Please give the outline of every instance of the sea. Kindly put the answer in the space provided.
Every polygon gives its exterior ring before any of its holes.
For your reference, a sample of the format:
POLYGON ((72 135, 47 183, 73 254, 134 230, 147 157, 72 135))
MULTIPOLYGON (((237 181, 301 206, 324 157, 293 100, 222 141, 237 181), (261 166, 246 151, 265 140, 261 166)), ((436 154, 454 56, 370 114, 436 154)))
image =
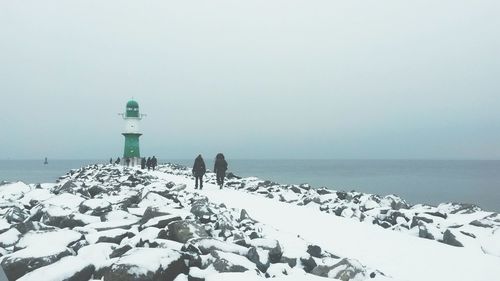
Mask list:
MULTIPOLYGON (((263 179, 286 184, 308 183, 314 187, 326 187, 330 189, 348 191, 352 190, 382 195, 395 194, 403 198, 412 204, 424 203, 434 205, 444 202, 455 202, 475 204, 488 211, 500 212, 500 160, 305 160, 270 160, 228 159, 229 171, 237 175, 245 177, 253 176, 263 179)), ((106 163, 110 160, 49 160, 49 164, 44 165, 42 160, 0 160, 0 181, 21 181, 29 183, 55 182, 57 178, 72 169, 91 164, 100 163, 106 163)), ((174 163, 190 166, 194 163, 192 159, 160 159, 159 163, 174 163)), ((205 159, 208 169, 213 166, 213 159, 205 159)))

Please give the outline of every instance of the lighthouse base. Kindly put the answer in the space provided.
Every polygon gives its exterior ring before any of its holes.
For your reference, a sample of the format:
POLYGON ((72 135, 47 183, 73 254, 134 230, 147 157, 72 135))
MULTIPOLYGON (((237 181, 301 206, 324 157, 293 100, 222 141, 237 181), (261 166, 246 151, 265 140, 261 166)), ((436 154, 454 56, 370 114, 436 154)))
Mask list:
POLYGON ((139 157, 131 157, 129 158, 123 158, 121 162, 121 163, 123 166, 127 166, 128 165, 130 167, 140 166, 141 164, 141 160, 143 160, 139 157), (127 163, 127 159, 129 159, 130 160, 128 164, 127 163))

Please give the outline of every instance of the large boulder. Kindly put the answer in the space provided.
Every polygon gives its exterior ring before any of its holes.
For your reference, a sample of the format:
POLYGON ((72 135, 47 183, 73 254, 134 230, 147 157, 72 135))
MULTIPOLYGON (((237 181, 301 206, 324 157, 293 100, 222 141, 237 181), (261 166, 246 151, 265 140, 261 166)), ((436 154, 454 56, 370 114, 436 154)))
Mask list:
POLYGON ((82 234, 73 230, 65 229, 49 231, 31 231, 23 235, 22 237, 16 245, 16 248, 21 249, 32 247, 44 247, 61 246, 65 247, 81 239, 82 239, 82 234))
POLYGON ((85 281, 89 280, 94 272, 95 268, 90 262, 83 259, 79 257, 73 256, 68 256, 54 263, 40 268, 28 273, 17 280, 20 281, 37 281, 41 280, 48 281, 85 281))
POLYGON ((212 259, 211 264, 217 272, 243 272, 251 270, 258 272, 256 265, 247 258, 243 256, 231 253, 222 252, 222 251, 215 250, 211 252, 212 259))
POLYGON ((25 210, 17 206, 12 206, 12 207, 8 209, 6 213, 4 214, 4 218, 10 223, 17 223, 22 222, 29 218, 30 214, 25 210))
POLYGON ((38 246, 20 250, 13 253, 2 260, 1 265, 10 281, 11 280, 15 280, 29 272, 41 267, 54 263, 63 257, 71 255, 73 253, 67 248, 60 245, 49 245, 45 246, 38 246))
POLYGON ((181 253, 170 249, 150 248, 135 248, 124 254, 117 262, 113 264, 110 270, 104 274, 104 281, 171 281, 175 279, 177 275, 187 273, 187 269, 182 257, 181 253))
POLYGON ((89 199, 85 201, 83 201, 79 207, 79 211, 82 213, 88 214, 96 216, 100 216, 106 213, 111 211, 112 209, 111 203, 103 199, 89 199))
POLYGON ((193 238, 205 238, 210 236, 206 231, 203 226, 197 223, 193 220, 182 220, 178 221, 171 222, 168 226, 169 239, 182 243, 186 243, 189 240, 193 238))
POLYGON ((248 244, 248 245, 268 251, 268 257, 270 262, 272 263, 276 263, 280 261, 283 254, 283 251, 278 241, 274 239, 260 238, 250 240, 245 242, 248 244))

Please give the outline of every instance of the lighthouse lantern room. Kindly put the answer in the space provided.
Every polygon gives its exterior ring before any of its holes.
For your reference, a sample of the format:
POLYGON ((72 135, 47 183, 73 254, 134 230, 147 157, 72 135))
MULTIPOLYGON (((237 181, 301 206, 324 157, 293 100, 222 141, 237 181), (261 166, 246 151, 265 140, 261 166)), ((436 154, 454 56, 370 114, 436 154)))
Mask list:
POLYGON ((125 121, 125 130, 122 134, 125 138, 124 152, 123 157, 123 163, 126 164, 126 160, 130 158, 130 165, 135 165, 140 164, 140 157, 139 138, 142 134, 140 133, 139 126, 140 121, 143 115, 141 115, 139 111, 139 107, 138 103, 134 100, 129 100, 126 105, 126 110, 122 117, 125 121))

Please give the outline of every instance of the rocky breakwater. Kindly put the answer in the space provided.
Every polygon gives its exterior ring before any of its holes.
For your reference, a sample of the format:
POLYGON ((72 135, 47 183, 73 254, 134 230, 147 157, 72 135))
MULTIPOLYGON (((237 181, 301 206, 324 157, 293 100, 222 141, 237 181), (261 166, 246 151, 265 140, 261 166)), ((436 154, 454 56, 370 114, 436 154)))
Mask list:
MULTIPOLYGON (((354 219, 364 223, 374 224, 387 229, 405 233, 425 239, 429 239, 456 247, 468 247, 492 255, 500 257, 500 217, 498 213, 485 211, 473 204, 459 203, 444 203, 434 206, 424 204, 410 205, 403 199, 395 195, 382 196, 352 191, 339 191, 326 188, 312 188, 309 184, 291 185, 286 185, 259 179, 255 177, 242 178, 230 173, 225 187, 258 195, 273 200, 311 207, 333 215, 354 219)), ((160 167, 163 172, 192 178, 189 168, 170 164, 160 167)), ((208 182, 215 183, 215 177, 214 173, 207 173, 208 182)))
MULTIPOLYGON (((71 171, 53 184, 3 183, 0 187, 0 262, 9 280, 74 280, 134 281, 151 280, 218 280, 218 274, 243 272, 256 278, 302 276, 304 281, 314 278, 331 278, 343 280, 391 279, 378 270, 366 267, 357 261, 328 252, 298 237, 284 233, 256 221, 245 211, 211 203, 206 197, 187 191, 185 185, 161 179, 148 172, 109 165, 94 165, 71 171)), ((253 180, 233 178, 228 184, 234 188, 243 189, 299 204, 316 204, 320 207, 333 210, 337 207, 327 205, 339 201, 337 193, 316 191, 304 186, 286 188, 253 180)), ((179 166, 169 165, 161 167, 163 172, 184 174, 186 170, 179 166)), ((351 202, 349 209, 357 206, 352 198, 348 200, 344 198, 342 202, 351 202)), ((374 208, 352 213, 366 213, 374 208)), ((348 193, 346 197, 355 195, 348 193)))

